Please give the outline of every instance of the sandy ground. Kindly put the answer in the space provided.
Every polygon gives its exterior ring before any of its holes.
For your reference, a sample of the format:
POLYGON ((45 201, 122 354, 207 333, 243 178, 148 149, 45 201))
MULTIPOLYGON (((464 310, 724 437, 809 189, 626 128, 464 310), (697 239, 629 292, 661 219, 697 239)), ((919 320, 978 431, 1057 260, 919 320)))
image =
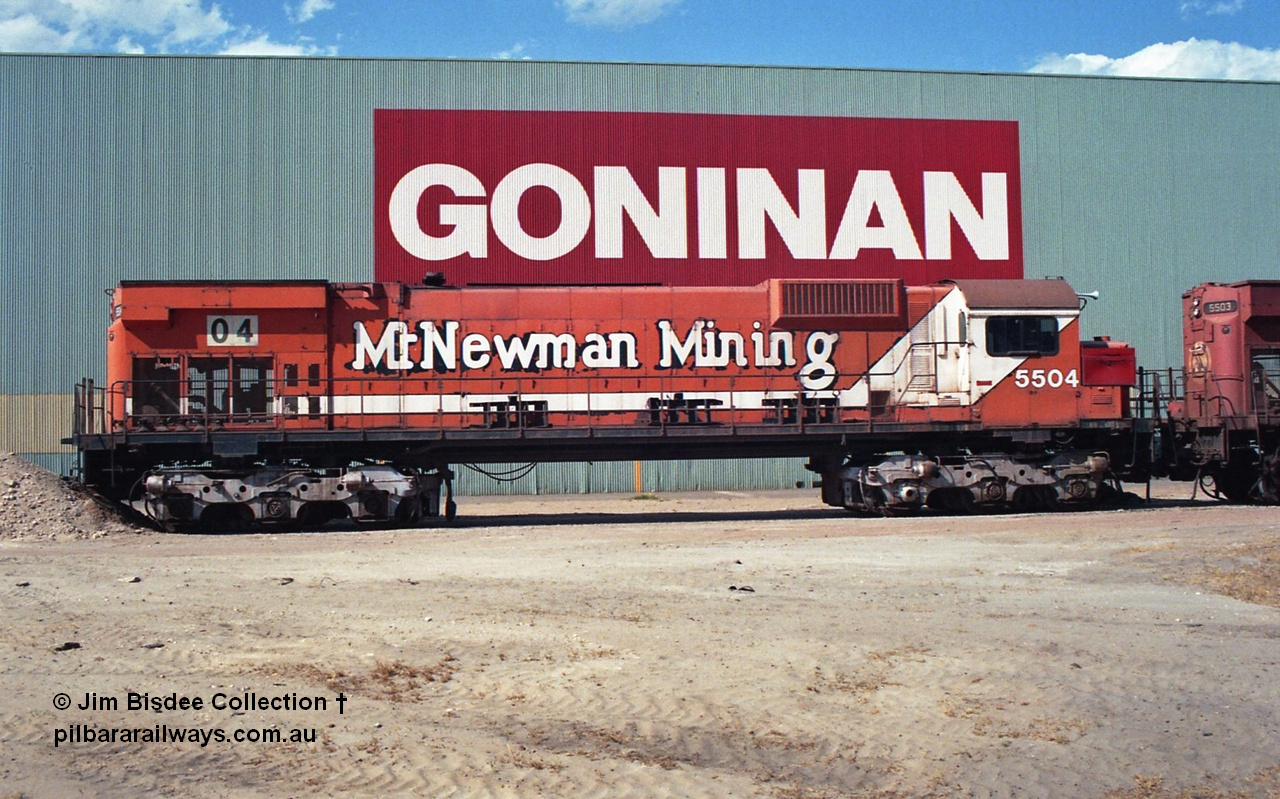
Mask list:
POLYGON ((0 539, 0 796, 670 796, 855 797, 982 796, 1117 797, 1280 796, 1280 510, 1188 502, 1189 486, 1157 486, 1157 501, 1143 509, 1072 514, 863 519, 820 506, 814 492, 462 499, 459 525, 450 529, 336 532, 218 537, 116 532, 102 537, 0 539), (325 710, 214 708, 249 692, 260 698, 321 697, 325 710), (202 700, 201 709, 128 709, 129 694, 202 700), (236 742, 263 730, 301 731, 304 742, 236 742), (205 744, 151 739, 192 729, 228 736, 205 744))

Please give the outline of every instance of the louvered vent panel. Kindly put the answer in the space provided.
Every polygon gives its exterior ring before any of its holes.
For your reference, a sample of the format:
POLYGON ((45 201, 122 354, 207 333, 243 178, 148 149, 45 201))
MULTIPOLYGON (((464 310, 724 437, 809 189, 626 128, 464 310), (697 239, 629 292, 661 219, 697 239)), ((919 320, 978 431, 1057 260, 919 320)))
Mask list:
POLYGON ((783 282, 783 314, 787 316, 871 316, 898 315, 899 281, 877 281, 857 282, 843 281, 839 282, 783 282))
POLYGON ((900 322, 903 317, 905 296, 901 280, 778 281, 778 297, 775 324, 784 327, 806 327, 836 329, 882 329, 900 322))

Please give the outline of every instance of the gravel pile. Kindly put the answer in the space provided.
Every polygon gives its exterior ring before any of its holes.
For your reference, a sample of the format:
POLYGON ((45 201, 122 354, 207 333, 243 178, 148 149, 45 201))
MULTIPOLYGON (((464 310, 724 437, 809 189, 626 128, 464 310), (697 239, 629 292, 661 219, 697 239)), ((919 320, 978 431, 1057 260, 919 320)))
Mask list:
POLYGON ((102 506, 86 493, 76 489, 58 475, 10 453, 0 453, 0 539, 29 539, 58 540, 100 538, 110 535, 141 533, 145 530, 127 523, 109 509, 102 506))

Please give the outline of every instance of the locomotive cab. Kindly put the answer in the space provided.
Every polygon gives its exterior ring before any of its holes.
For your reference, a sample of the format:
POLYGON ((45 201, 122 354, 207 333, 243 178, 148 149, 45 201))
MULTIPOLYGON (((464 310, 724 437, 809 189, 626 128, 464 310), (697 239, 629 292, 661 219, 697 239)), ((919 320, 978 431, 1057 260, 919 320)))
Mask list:
POLYGON ((1232 499, 1260 499, 1274 503, 1280 500, 1280 369, 1280 281, 1248 281, 1230 284, 1207 283, 1183 294, 1184 330, 1185 402, 1170 409, 1183 463, 1204 464, 1197 470, 1201 477, 1211 477, 1216 491, 1232 499))
POLYGON ((1227 285, 1211 283, 1199 286, 1184 295, 1184 353, 1187 385, 1185 414, 1202 426, 1252 426, 1249 420, 1255 417, 1262 423, 1280 420, 1280 281, 1249 281, 1227 285))
POLYGON ((1073 425, 1082 419, 1114 419, 1128 416, 1129 394, 1136 377, 1135 352, 1125 344, 1104 339, 1081 343, 1079 333, 1080 300, 1074 289, 1063 280, 962 280, 914 290, 912 305, 928 308, 921 314, 915 314, 909 331, 885 358, 871 368, 867 380, 873 417, 879 408, 892 410, 900 420, 966 418, 955 414, 954 408, 966 409, 988 426, 1027 428, 1073 425))

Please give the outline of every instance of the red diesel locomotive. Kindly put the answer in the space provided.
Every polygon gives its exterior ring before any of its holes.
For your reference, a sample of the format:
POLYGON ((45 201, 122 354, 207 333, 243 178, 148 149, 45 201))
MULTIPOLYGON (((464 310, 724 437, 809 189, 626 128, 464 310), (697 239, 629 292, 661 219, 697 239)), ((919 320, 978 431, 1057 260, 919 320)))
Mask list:
POLYGON ((1139 382, 1132 348, 1110 340, 1080 341, 1081 298, 1062 280, 963 280, 916 287, 890 280, 771 280, 752 287, 469 287, 311 281, 235 282, 124 282, 112 292, 106 385, 78 387, 74 436, 85 481, 169 528, 236 528, 262 524, 316 524, 336 518, 409 524, 453 511, 451 463, 803 456, 821 477, 824 502, 858 511, 1085 506, 1107 497, 1118 479, 1198 478, 1230 498, 1276 501, 1280 366, 1280 281, 1203 286, 1187 294, 1185 398, 1172 396, 1174 371, 1139 382))

